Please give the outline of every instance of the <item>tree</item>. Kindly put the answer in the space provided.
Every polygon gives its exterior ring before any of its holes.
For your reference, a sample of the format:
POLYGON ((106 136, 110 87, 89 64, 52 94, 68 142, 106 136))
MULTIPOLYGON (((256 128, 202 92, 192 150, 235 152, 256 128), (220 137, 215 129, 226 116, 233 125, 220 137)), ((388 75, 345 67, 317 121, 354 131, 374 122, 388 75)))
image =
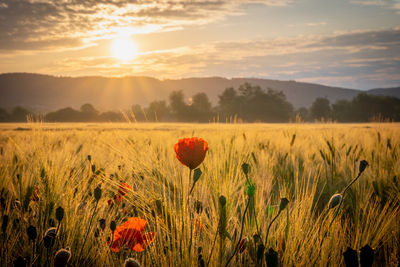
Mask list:
POLYGON ((45 119, 46 121, 51 122, 79 122, 84 121, 81 116, 81 112, 77 111, 70 107, 68 107, 46 114, 45 119))
POLYGON ((236 92, 234 88, 227 88, 219 97, 219 103, 218 110, 223 118, 228 118, 236 115, 245 120, 245 121, 284 122, 288 121, 292 114, 293 108, 291 104, 286 99, 285 95, 281 92, 270 89, 266 91, 259 86, 254 86, 248 83, 239 86, 238 90, 239 94, 236 92))
POLYGON ((99 117, 98 119, 99 110, 98 112, 91 104, 87 103, 85 104, 83 104, 80 109, 81 113, 81 120, 84 121, 98 121, 99 117))
POLYGON ((312 104, 311 108, 310 109, 311 115, 313 119, 318 119, 316 120, 325 119, 331 118, 331 109, 329 100, 326 98, 316 98, 312 104))
POLYGON ((148 108, 146 109, 146 113, 149 120, 154 121, 165 121, 170 119, 170 110, 167 105, 166 101, 154 101, 150 103, 148 108))
POLYGON ((184 95, 182 91, 173 91, 170 95, 169 97, 170 107, 172 114, 177 120, 182 121, 188 121, 190 118, 189 110, 188 106, 185 102, 184 99, 184 95))
POLYGON ((6 122, 10 120, 10 116, 6 110, 2 108, 0 108, 0 122, 6 122))
POLYGON ((189 107, 189 115, 191 116, 192 120, 202 122, 206 122, 210 120, 212 116, 212 107, 211 103, 208 98, 208 96, 204 93, 197 93, 199 94, 195 94, 192 98, 192 103, 189 107))
POLYGON ((301 107, 295 111, 296 116, 297 115, 301 117, 300 118, 304 121, 308 121, 309 119, 310 113, 309 115, 309 110, 305 107, 301 107))
POLYGON ((22 107, 18 106, 13 109, 11 114, 10 116, 10 120, 16 122, 26 122, 28 117, 28 116, 32 115, 32 113, 26 109, 22 107))
POLYGON ((239 115, 240 110, 239 109, 239 101, 237 92, 233 87, 229 87, 224 90, 221 95, 218 96, 219 98, 217 109, 221 117, 226 119, 227 118, 231 116, 239 115))

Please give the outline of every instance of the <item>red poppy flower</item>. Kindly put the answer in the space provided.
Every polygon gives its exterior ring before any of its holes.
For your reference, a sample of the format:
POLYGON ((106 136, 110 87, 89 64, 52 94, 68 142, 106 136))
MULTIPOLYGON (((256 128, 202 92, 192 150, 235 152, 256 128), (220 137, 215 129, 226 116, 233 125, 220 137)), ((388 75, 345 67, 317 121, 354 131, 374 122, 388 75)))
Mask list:
POLYGON ((194 169, 200 165, 203 161, 205 157, 206 153, 208 149, 208 143, 201 138, 193 137, 191 138, 187 138, 179 139, 178 143, 175 144, 174 149, 175 150, 177 159, 184 165, 190 168, 190 169, 194 169))
POLYGON ((120 183, 120 184, 118 188, 118 194, 121 196, 126 196, 128 192, 132 190, 132 186, 131 188, 127 183, 121 182, 120 183))
POLYGON ((142 252, 155 238, 155 232, 143 232, 147 224, 147 221, 141 218, 133 217, 121 225, 116 227, 114 234, 114 240, 111 246, 111 250, 114 252, 118 252, 123 245, 127 245, 131 250, 138 252, 142 252))

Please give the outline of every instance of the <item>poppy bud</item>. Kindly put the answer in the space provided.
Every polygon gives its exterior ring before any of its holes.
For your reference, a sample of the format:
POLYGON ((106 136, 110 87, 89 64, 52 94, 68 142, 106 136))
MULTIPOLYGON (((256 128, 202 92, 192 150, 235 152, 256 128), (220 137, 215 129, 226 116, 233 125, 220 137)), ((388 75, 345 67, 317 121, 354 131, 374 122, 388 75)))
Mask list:
POLYGON ((346 251, 343 254, 344 259, 346 267, 358 267, 359 265, 358 261, 358 257, 357 252, 349 247, 348 247, 346 251))
POLYGON ((94 196, 97 202, 98 200, 99 202, 99 198, 100 199, 102 195, 102 191, 100 187, 101 186, 97 186, 94 190, 94 196))
POLYGON ((92 173, 93 171, 93 174, 96 170, 96 167, 93 163, 91 166, 92 173))
POLYGON ((372 267, 374 258, 374 251, 369 245, 365 245, 365 246, 361 248, 360 253, 360 265, 363 267, 372 267))
POLYGON ((340 194, 334 194, 330 199, 329 203, 328 205, 329 209, 333 208, 340 204, 340 203, 342 199, 342 195, 340 194))
POLYGON ((106 225, 106 220, 104 219, 100 219, 99 222, 100 227, 103 231, 105 229, 106 225))
POLYGON ((56 218, 60 223, 64 216, 64 210, 61 206, 56 209, 56 214, 55 212, 56 216, 56 218))
POLYGON ((139 267, 141 266, 136 260, 132 258, 127 258, 129 259, 126 259, 124 263, 124 267, 139 267))
POLYGON ((31 241, 35 241, 35 240, 37 237, 37 228, 35 226, 31 225, 27 228, 27 234, 28 236, 31 241))
POLYGON ((88 161, 91 161, 92 159, 91 155, 89 154, 87 157, 88 161))
POLYGON ((265 248, 263 244, 261 242, 259 245, 258 243, 257 250, 257 262, 261 262, 264 254, 264 250, 265 248))
POLYGON ((286 198, 281 198, 279 207, 279 211, 283 211, 287 206, 289 202, 290 201, 286 198))
POLYGON ((278 253, 274 250, 271 247, 265 254, 266 263, 267 267, 277 267, 278 265, 278 253))
POLYGON ((17 256, 19 257, 16 260, 15 259, 13 263, 14 267, 23 267, 27 266, 27 260, 21 256, 17 256))
POLYGON ((250 170, 250 168, 249 164, 245 163, 243 163, 241 167, 242 167, 242 169, 243 173, 247 176, 250 170))
POLYGON ((43 240, 44 246, 47 248, 51 248, 54 244, 54 240, 56 236, 57 230, 55 227, 52 227, 46 230, 43 240))
POLYGON ((64 249, 61 249, 57 251, 54 257, 54 267, 63 267, 67 266, 67 264, 71 257, 71 253, 68 248, 64 249))
POLYGON ((359 173, 361 174, 366 168, 369 164, 368 163, 366 160, 361 160, 359 166, 359 173))
POLYGON ((246 248, 248 240, 246 236, 245 238, 242 239, 239 244, 238 248, 240 253, 244 253, 243 252, 246 248))
POLYGON ((116 222, 115 221, 111 221, 110 226, 111 231, 114 232, 116 228, 116 222))
POLYGON ((199 266, 201 267, 205 267, 205 263, 203 257, 200 257, 199 260, 199 266))
POLYGON ((202 213, 203 209, 203 206, 201 201, 197 200, 196 200, 194 204, 196 212, 197 213, 199 214, 202 213))
POLYGON ((2 232, 5 233, 8 225, 9 220, 9 216, 7 215, 3 215, 2 222, 2 232))
POLYGON ((260 236, 261 235, 255 234, 253 236, 254 243, 257 244, 258 242, 262 242, 262 240, 260 236))
POLYGON ((56 227, 52 227, 46 230, 48 231, 44 232, 46 233, 44 234, 52 237, 55 238, 57 233, 57 229, 56 227))
POLYGON ((47 236, 47 234, 43 239, 43 243, 46 248, 51 248, 54 244, 54 238, 50 237, 52 236, 47 236))
POLYGON ((99 230, 97 227, 94 233, 95 238, 98 238, 100 234, 99 230))
POLYGON ((222 194, 219 198, 219 202, 222 208, 223 207, 226 205, 226 199, 222 194))
POLYGON ((200 168, 198 168, 194 170, 193 179, 193 183, 196 183, 199 179, 202 174, 202 170, 201 172, 200 168))
POLYGON ((2 209, 5 209, 6 203, 6 201, 4 197, 1 197, 0 200, 0 205, 2 209))

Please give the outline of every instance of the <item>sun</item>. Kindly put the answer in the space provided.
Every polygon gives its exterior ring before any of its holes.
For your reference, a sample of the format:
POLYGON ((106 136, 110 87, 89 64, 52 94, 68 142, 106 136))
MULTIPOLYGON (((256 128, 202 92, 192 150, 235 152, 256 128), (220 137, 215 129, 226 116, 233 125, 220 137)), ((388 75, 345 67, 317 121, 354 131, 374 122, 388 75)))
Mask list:
POLYGON ((113 57, 119 60, 124 61, 129 61, 133 59, 137 56, 138 52, 138 49, 134 41, 129 38, 119 38, 113 40, 111 46, 111 53, 113 57))

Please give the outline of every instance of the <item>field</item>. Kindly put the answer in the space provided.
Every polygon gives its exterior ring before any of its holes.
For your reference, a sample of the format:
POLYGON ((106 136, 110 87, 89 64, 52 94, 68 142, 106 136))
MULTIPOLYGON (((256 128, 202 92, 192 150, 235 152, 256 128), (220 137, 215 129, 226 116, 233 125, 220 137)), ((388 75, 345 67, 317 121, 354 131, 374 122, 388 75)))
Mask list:
POLYGON ((399 266, 400 255, 400 125, 392 123, 360 124, 106 124, 27 124, 0 124, 0 184, 2 225, 0 240, 1 266, 11 266, 18 258, 36 266, 52 265, 57 251, 68 246, 71 255, 68 266, 122 266, 127 258, 133 258, 143 266, 227 266, 267 266, 274 266, 275 252, 280 266, 344 266, 344 253, 348 247, 358 251, 367 244, 374 249, 374 266, 399 266), (194 177, 200 172, 191 170, 178 161, 174 148, 179 139, 194 136, 207 140, 209 148, 203 162, 198 166, 202 172, 190 195, 194 177), (119 227, 132 216, 148 221, 140 239, 113 251, 119 227), (342 192, 342 202, 334 207, 328 208, 331 196, 342 192), (44 238, 49 227, 57 227, 48 241, 44 238), (360 160, 366 160, 368 164, 364 171, 359 171, 360 160), (110 225, 113 220, 118 229, 113 234, 110 225), (344 194, 343 189, 360 174, 344 194), (290 202, 285 206, 283 198, 287 198, 290 202), (142 248, 128 246, 142 244, 142 248))

